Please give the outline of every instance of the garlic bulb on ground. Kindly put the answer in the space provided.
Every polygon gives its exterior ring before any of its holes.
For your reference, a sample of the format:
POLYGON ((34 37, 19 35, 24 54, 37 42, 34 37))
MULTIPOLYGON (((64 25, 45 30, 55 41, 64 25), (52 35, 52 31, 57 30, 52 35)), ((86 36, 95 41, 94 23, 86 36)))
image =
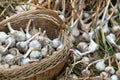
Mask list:
POLYGON ((103 71, 103 72, 100 73, 101 80, 102 79, 106 79, 110 76, 109 75, 108 73, 103 71))
POLYGON ((105 65, 104 60, 97 62, 95 66, 97 70, 100 70, 101 71, 105 69, 105 65))
POLYGON ((119 80, 118 76, 114 74, 114 76, 113 74, 110 78, 110 80, 119 80))
POLYGON ((89 64, 90 60, 88 57, 83 57, 81 61, 83 62, 81 63, 88 64, 89 64))
POLYGON ((80 42, 77 46, 78 49, 82 52, 88 51, 87 50, 88 44, 85 42, 80 42))
POLYGON ((72 26, 71 24, 71 33, 74 37, 78 37, 80 32, 79 31, 77 27, 78 27, 78 20, 76 20, 73 24, 72 26))
POLYGON ((105 69, 105 71, 111 74, 114 74, 115 72, 114 68, 111 66, 107 66, 105 69))
POLYGON ((118 60, 120 60, 120 53, 115 53, 115 58, 118 60))
POLYGON ((90 71, 85 69, 83 70, 82 70, 81 74, 82 72, 82 76, 86 77, 90 76, 90 71))
POLYGON ((30 55, 30 59, 42 59, 42 53, 39 51, 31 51, 30 55))

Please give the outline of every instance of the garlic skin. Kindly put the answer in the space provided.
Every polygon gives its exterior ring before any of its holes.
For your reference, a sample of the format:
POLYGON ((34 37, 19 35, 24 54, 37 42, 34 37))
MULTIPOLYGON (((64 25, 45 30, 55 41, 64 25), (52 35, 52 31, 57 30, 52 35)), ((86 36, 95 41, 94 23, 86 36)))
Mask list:
POLYGON ((39 51, 32 51, 30 54, 30 59, 42 59, 42 53, 39 51))
POLYGON ((5 59, 5 62, 9 64, 15 57, 15 56, 11 54, 7 54, 4 59, 5 59))
POLYGON ((116 76, 115 74, 111 76, 110 79, 111 80, 119 80, 117 74, 116 76))
POLYGON ((85 42, 80 42, 77 46, 78 49, 82 52, 88 51, 87 50, 87 46, 89 45, 85 42))
POLYGON ((97 70, 101 71, 105 69, 105 64, 103 59, 102 61, 99 61, 98 64, 97 62, 95 66, 97 70))
POLYGON ((81 61, 83 62, 81 63, 88 64, 89 64, 90 60, 88 57, 83 57, 81 61))
POLYGON ((5 32, 0 32, 0 41, 1 43, 5 41, 8 36, 5 32))
POLYGON ((111 66, 107 66, 105 69, 105 71, 111 74, 114 74, 115 72, 114 68, 111 66))
POLYGON ((120 53, 115 53, 115 58, 118 60, 120 60, 120 53))

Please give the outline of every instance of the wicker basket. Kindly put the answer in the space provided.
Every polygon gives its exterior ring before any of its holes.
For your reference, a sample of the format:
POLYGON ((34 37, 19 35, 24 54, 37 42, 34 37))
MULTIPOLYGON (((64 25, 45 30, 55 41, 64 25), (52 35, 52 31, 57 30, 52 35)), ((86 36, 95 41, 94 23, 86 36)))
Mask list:
POLYGON ((12 69, 0 70, 0 80, 50 80, 54 79, 55 75, 56 77, 62 69, 66 61, 68 54, 68 50, 71 46, 71 44, 68 35, 68 29, 65 25, 64 23, 58 16, 54 11, 46 9, 39 9, 41 10, 28 11, 18 14, 12 15, 14 16, 9 17, 9 19, 6 19, 1 22, 0 23, 0 30, 3 31, 7 32, 8 30, 7 26, 7 22, 10 22, 13 28, 15 29, 19 29, 21 26, 24 29, 26 26, 29 20, 30 19, 34 20, 32 22, 36 27, 37 28, 41 27, 42 30, 46 30, 47 32, 48 37, 52 39, 58 37, 59 34, 64 45, 65 46, 61 49, 57 51, 48 58, 45 58, 38 62, 31 63, 20 67, 21 68, 16 69, 12 69))

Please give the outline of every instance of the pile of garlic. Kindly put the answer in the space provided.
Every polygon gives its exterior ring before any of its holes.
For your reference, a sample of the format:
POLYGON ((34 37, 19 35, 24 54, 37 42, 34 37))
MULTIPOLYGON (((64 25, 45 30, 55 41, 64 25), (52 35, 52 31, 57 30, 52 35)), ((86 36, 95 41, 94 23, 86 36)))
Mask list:
POLYGON ((56 51, 60 50, 63 46, 63 45, 59 37, 52 40, 48 38, 45 30, 42 32, 40 27, 39 30, 34 27, 31 29, 30 30, 30 25, 32 21, 31 19, 30 19, 27 26, 25 30, 24 31, 21 27, 20 30, 14 30, 11 25, 9 21, 7 24, 8 28, 10 32, 7 33, 2 31, 0 33, 0 69, 9 69, 19 67, 22 65, 26 65, 26 64, 39 61, 44 58, 48 57, 54 53, 56 51))

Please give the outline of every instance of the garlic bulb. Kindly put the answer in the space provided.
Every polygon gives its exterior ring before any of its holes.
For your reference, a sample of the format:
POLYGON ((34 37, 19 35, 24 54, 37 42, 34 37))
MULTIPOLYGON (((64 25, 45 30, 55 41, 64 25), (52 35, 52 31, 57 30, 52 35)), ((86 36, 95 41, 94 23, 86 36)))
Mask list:
POLYGON ((62 43, 59 38, 55 38, 57 39, 52 39, 54 40, 50 43, 53 48, 58 48, 62 43))
MULTIPOLYGON (((15 37, 17 41, 24 41, 26 38, 25 33, 21 32, 22 31, 14 30, 11 26, 9 21, 7 24, 8 26, 8 30, 9 28, 10 34, 11 34, 15 37)), ((7 16, 7 18, 8 18, 8 17, 7 16)))
POLYGON ((32 60, 28 58, 23 58, 21 62, 21 65, 23 65, 33 62, 39 61, 39 59, 32 59, 32 60))
POLYGON ((71 33, 74 37, 78 37, 80 32, 79 31, 77 27, 78 27, 78 20, 76 20, 72 26, 71 24, 71 33))
POLYGON ((120 60, 120 53, 115 53, 115 58, 118 60, 120 60))
POLYGON ((16 47, 22 52, 26 52, 28 48, 28 43, 33 39, 41 33, 37 33, 34 35, 26 41, 22 42, 24 41, 16 43, 16 47))
POLYGON ((42 59, 42 53, 39 51, 31 51, 30 55, 30 59, 42 59))
POLYGON ((110 78, 110 80, 119 80, 118 76, 114 74, 114 76, 113 74, 110 78))
POLYGON ((110 75, 106 72, 101 72, 100 75, 101 79, 107 79, 109 76, 110 75))
POLYGON ((4 69, 8 69, 9 67, 9 65, 7 64, 5 64, 3 65, 4 69))
POLYGON ((15 57, 15 56, 11 54, 7 54, 4 59, 5 59, 5 62, 9 64, 10 62, 11 64, 11 62, 15 57))
POLYGON ((83 62, 81 63, 88 64, 89 64, 90 60, 88 57, 83 57, 81 61, 83 62))
POLYGON ((1 43, 5 41, 8 36, 5 32, 0 32, 0 41, 1 43))
POLYGON ((35 26, 32 27, 34 28, 30 30, 30 34, 33 35, 39 32, 38 29, 35 28, 35 26))
POLYGON ((42 36, 38 36, 37 40, 41 43, 42 46, 46 46, 48 44, 52 42, 49 38, 42 36))
POLYGON ((90 37, 88 33, 87 32, 83 32, 82 37, 85 41, 90 41, 90 37))
POLYGON ((111 74, 114 74, 115 72, 114 68, 111 66, 107 66, 105 69, 105 71, 111 74))
POLYGON ((41 44, 39 43, 40 42, 36 40, 32 40, 29 44, 29 48, 27 52, 25 53, 23 57, 26 58, 32 50, 41 50, 41 44))
POLYGON ((115 33, 119 32, 120 30, 120 26, 118 25, 119 26, 116 25, 112 27, 112 32, 115 33))
POLYGON ((82 76, 86 77, 90 76, 90 71, 85 69, 83 70, 82 70, 81 74, 82 72, 82 76))
POLYGON ((110 33, 110 34, 106 36, 106 38, 109 42, 111 44, 115 47, 119 49, 120 51, 120 46, 118 46, 115 42, 116 38, 114 34, 112 33, 110 33))
POLYGON ((82 52, 88 51, 87 50, 87 46, 89 45, 85 42, 81 42, 77 45, 77 49, 78 49, 82 52))
POLYGON ((15 39, 12 37, 8 37, 5 42, 7 46, 6 47, 4 50, 5 52, 9 47, 13 47, 15 44, 15 39))
POLYGON ((44 57, 46 57, 46 55, 47 55, 49 50, 47 49, 49 48, 47 44, 46 46, 41 49, 41 52, 44 57))
POLYGON ((111 44, 115 44, 116 37, 115 36, 113 33, 110 33, 110 34, 106 36, 106 38, 111 44))
POLYGON ((103 32, 106 34, 110 32, 110 30, 108 26, 108 22, 107 21, 103 27, 103 32))
POLYGON ((97 67, 95 68, 101 71, 105 69, 105 64, 103 59, 102 61, 98 61, 100 62, 96 63, 95 67, 97 67))

